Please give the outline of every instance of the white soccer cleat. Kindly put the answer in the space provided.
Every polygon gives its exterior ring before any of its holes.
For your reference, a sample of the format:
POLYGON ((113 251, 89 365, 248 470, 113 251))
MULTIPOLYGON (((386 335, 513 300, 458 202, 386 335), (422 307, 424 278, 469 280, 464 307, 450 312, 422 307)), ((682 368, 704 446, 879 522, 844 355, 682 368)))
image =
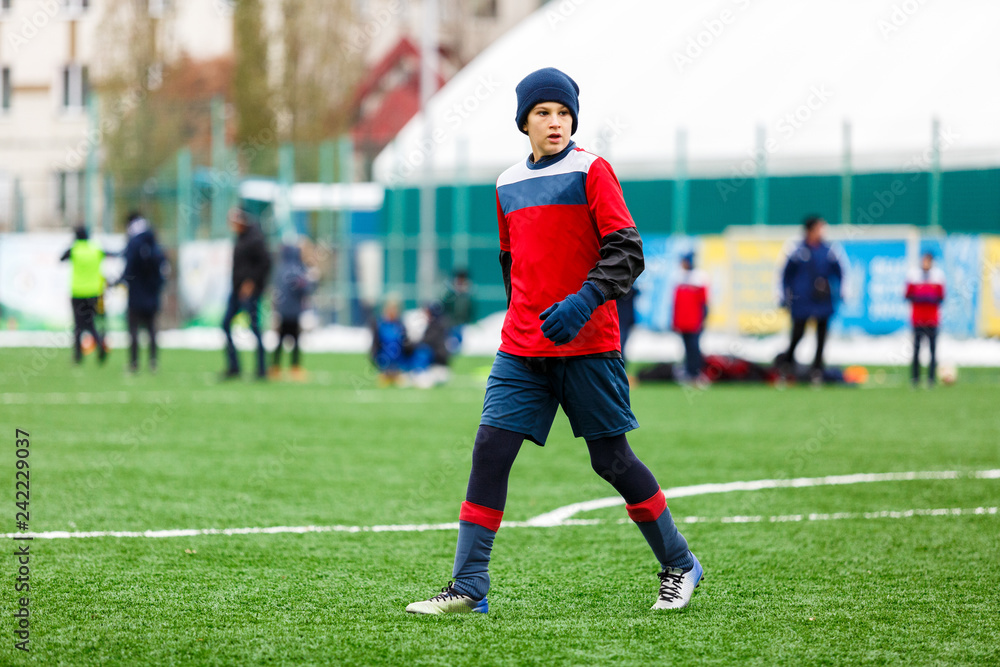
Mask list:
POLYGON ((682 609, 688 605, 703 576, 703 569, 697 558, 692 554, 694 564, 691 570, 684 572, 678 568, 667 568, 658 575, 660 579, 659 595, 656 603, 652 606, 652 610, 665 609, 682 609))
POLYGON ((455 590, 450 583, 441 593, 425 601, 420 601, 409 604, 404 611, 411 613, 424 614, 469 613, 471 612, 482 613, 488 613, 488 603, 486 597, 476 600, 455 590))

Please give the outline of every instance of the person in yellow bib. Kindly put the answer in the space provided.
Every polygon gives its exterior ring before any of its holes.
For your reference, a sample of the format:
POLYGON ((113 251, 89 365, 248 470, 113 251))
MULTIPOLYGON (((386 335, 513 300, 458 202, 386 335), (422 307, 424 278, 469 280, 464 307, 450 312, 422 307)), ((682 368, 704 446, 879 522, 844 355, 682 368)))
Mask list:
POLYGON ((101 264, 107 253, 91 240, 85 227, 81 226, 75 229, 76 241, 61 257, 61 261, 71 261, 71 302, 74 319, 74 362, 78 364, 82 361, 81 339, 84 332, 89 332, 95 342, 99 360, 103 364, 106 359, 107 353, 103 338, 97 329, 95 322, 99 299, 103 294, 105 279, 101 272, 101 264))

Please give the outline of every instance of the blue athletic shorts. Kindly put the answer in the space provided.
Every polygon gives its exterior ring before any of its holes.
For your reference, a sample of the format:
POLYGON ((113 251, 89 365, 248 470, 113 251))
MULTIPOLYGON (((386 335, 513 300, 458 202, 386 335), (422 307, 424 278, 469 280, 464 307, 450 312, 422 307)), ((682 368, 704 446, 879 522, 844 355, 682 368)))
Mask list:
POLYGON ((590 440, 620 435, 639 427, 630 405, 628 379, 622 359, 608 358, 550 359, 525 359, 499 351, 487 383, 481 423, 523 434, 538 445, 544 445, 559 404, 563 407, 575 436, 590 440))

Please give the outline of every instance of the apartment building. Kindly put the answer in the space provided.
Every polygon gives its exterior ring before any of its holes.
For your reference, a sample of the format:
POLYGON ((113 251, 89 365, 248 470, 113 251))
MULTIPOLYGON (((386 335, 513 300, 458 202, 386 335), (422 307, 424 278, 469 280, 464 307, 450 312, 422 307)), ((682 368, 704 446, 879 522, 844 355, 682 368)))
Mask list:
MULTIPOLYGON (((185 55, 197 61, 233 53, 232 0, 0 0, 0 232, 55 229, 101 219, 104 187, 99 176, 101 125, 104 121, 92 106, 95 84, 101 79, 100 63, 129 39, 112 17, 115 11, 153 21, 157 56, 164 64, 185 55)), ((512 26, 543 4, 542 0, 434 0, 442 58, 439 70, 446 79, 512 26)), ((358 49, 367 64, 375 64, 405 39, 419 44, 423 30, 423 17, 430 0, 357 0, 353 7, 355 25, 347 48, 358 49)), ((284 0, 265 0, 265 20, 275 35, 284 0)), ((158 85, 155 66, 146 83, 151 87, 158 85)))
MULTIPOLYGON (((109 13, 120 0, 0 0, 0 209, 0 231, 58 229, 85 221, 89 209, 98 213, 103 207, 101 180, 86 177, 87 159, 100 160, 100 120, 89 109, 100 54, 121 45, 122 35, 108 34, 109 13)), ((130 3, 129 11, 145 11, 156 23, 157 51, 165 61, 185 53, 196 59, 209 58, 232 51, 231 5, 223 0, 123 0, 130 3)), ((150 83, 155 86, 155 71, 150 83)))

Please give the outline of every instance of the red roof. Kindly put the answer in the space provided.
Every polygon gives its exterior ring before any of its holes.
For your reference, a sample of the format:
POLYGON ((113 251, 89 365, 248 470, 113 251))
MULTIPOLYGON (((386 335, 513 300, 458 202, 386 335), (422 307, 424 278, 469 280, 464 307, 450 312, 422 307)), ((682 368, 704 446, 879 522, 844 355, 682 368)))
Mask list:
MULTIPOLYGON (((388 144, 403 127, 420 109, 420 51, 408 38, 402 37, 396 46, 377 63, 365 76, 360 83, 355 94, 354 107, 358 113, 358 119, 351 131, 355 144, 364 150, 378 151, 388 144)), ((445 81, 439 70, 436 89, 444 85, 445 81)))

